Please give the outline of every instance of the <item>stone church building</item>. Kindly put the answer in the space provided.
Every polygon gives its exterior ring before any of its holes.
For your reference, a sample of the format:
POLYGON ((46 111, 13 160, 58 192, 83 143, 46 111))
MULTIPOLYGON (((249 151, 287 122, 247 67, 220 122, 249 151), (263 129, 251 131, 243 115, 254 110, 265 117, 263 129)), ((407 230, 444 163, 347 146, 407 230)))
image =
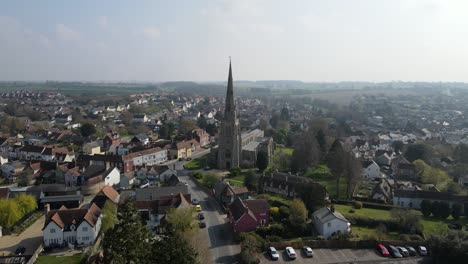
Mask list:
POLYGON ((234 92, 232 72, 231 62, 230 62, 224 115, 221 122, 219 138, 217 147, 211 149, 211 154, 212 162, 219 169, 227 170, 238 167, 255 167, 256 165, 257 154, 260 152, 266 152, 270 162, 271 162, 273 154, 273 139, 270 137, 264 137, 264 131, 257 129, 251 131, 241 132, 238 112, 236 108, 236 103, 234 97, 234 92))

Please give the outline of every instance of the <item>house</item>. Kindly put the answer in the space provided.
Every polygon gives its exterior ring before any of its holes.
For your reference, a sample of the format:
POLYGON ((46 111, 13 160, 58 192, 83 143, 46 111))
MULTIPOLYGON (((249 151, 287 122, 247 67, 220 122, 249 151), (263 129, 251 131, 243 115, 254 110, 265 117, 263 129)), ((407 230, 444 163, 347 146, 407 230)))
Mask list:
POLYGON ((247 200, 243 200, 238 197, 229 205, 229 215, 230 223, 235 233, 248 232, 255 231, 259 227, 268 225, 270 216, 270 210, 268 202, 264 199, 247 200))
POLYGON ((84 181, 79 170, 78 171, 78 167, 75 167, 68 170, 64 173, 64 178, 65 182, 64 182, 66 186, 78 186, 82 185, 84 181))
POLYGON ((468 176, 461 176, 463 177, 459 177, 458 182, 460 186, 464 187, 468 187, 468 176))
POLYGON ((392 157, 386 152, 376 158, 375 161, 379 166, 390 166, 391 164, 392 157))
POLYGON ((318 183, 308 178, 303 177, 289 174, 287 173, 274 172, 268 175, 262 175, 259 180, 259 187, 262 191, 277 194, 283 195, 287 197, 293 198, 297 197, 301 189, 307 189, 312 190, 316 188, 321 188, 325 194, 327 193, 324 187, 318 183))
POLYGON ((228 208, 229 206, 235 199, 240 198, 243 200, 245 200, 249 198, 249 192, 247 188, 245 187, 239 187, 231 186, 228 182, 224 181, 220 181, 215 184, 214 188, 214 192, 215 198, 224 208, 228 208))
POLYGON ((393 205, 409 208, 420 209, 421 207, 421 202, 424 200, 428 200, 432 202, 438 201, 439 202, 444 202, 448 203, 451 208, 454 203, 459 203, 463 205, 468 203, 468 196, 455 195, 449 192, 444 192, 429 190, 414 189, 410 190, 400 189, 394 190, 393 199, 393 205))
POLYGON ((101 228, 101 216, 102 218, 101 209, 93 203, 90 208, 82 208, 68 209, 64 206, 63 206, 57 210, 49 210, 46 205, 45 223, 43 229, 43 241, 45 247, 49 247, 60 246, 68 244, 87 245, 93 244, 101 228))
POLYGON ((134 144, 138 146, 143 146, 148 145, 150 141, 149 142, 149 137, 145 134, 143 133, 141 133, 133 137, 130 141, 130 143, 134 144))
POLYGON ((138 181, 135 176, 135 173, 133 172, 126 172, 128 173, 121 174, 120 179, 120 187, 125 189, 129 188, 138 181))
POLYGON ((145 123, 149 121, 148 116, 147 118, 146 114, 134 114, 133 117, 133 122, 138 123, 145 123))
POLYGON ((116 185, 120 183, 120 173, 119 169, 115 167, 111 167, 103 174, 103 178, 106 186, 112 186, 116 185))
POLYGON ((374 179, 381 178, 381 174, 379 165, 374 161, 372 160, 367 160, 362 162, 362 174, 363 178, 368 179, 374 179))
POLYGON ((113 131, 108 132, 102 141, 103 147, 105 150, 109 149, 110 146, 115 145, 119 145, 121 141, 120 139, 120 135, 117 132, 113 131))
POLYGON ((55 121, 58 123, 67 123, 72 121, 73 119, 71 114, 58 114, 54 116, 55 121))
POLYGON ((192 131, 192 135, 199 143, 201 148, 202 147, 203 147, 210 144, 210 135, 203 129, 196 129, 192 131))
POLYGON ((118 204, 120 199, 120 195, 119 194, 113 187, 109 186, 106 186, 102 188, 100 192, 96 194, 91 203, 96 205, 100 208, 102 209, 103 208, 106 201, 110 201, 116 204, 118 204))
POLYGON ((342 234, 348 234, 351 230, 351 225, 349 221, 340 213, 332 208, 332 209, 325 207, 316 211, 312 214, 314 226, 319 234, 327 239, 335 235, 342 234))
POLYGON ((386 178, 382 178, 374 187, 370 196, 371 199, 377 201, 385 203, 391 203, 393 199, 393 187, 390 183, 386 178))
POLYGON ((414 165, 407 160, 404 156, 400 155, 391 160, 391 168, 393 173, 397 178, 402 177, 407 177, 411 178, 415 176, 415 172, 414 165))

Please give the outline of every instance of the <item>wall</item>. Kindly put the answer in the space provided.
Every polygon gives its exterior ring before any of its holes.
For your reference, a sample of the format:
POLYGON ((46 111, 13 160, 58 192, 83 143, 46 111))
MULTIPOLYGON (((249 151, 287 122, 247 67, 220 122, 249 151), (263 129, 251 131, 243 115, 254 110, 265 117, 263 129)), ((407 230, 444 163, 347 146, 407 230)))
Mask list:
POLYGON ((119 184, 120 182, 120 171, 116 168, 115 168, 106 176, 105 181, 105 185, 109 186, 113 186, 119 184))
POLYGON ((53 222, 50 222, 43 231, 43 237, 44 245, 47 247, 54 244, 62 244, 63 242, 63 233, 62 229, 53 222), (56 231, 53 233, 51 233, 52 228, 53 229, 56 231), (54 239, 56 239, 56 241, 54 242, 50 241, 54 239))
POLYGON ((77 231, 77 242, 79 245, 82 244, 93 244, 96 237, 94 230, 95 229, 91 226, 85 221, 84 221, 78 226, 77 231), (83 230, 86 229, 86 231, 83 230))

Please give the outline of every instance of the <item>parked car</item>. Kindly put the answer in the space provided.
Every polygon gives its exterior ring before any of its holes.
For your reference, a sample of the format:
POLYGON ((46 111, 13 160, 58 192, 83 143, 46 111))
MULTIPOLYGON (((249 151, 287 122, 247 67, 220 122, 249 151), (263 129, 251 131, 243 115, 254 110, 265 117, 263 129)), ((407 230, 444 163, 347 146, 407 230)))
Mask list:
POLYGON ((405 257, 409 257, 410 255, 408 251, 405 247, 400 246, 398 247, 397 248, 402 256, 405 257))
POLYGON ((414 247, 409 246, 405 246, 405 247, 408 251, 411 257, 412 256, 416 256, 417 254, 417 253, 414 247))
POLYGON ((199 200, 195 198, 193 199, 192 200, 192 204, 194 205, 198 205, 199 204, 199 200))
POLYGON ((202 210, 202 209, 200 205, 196 205, 196 207, 195 207, 197 212, 203 211, 202 210))
POLYGON ((25 253, 26 249, 24 246, 21 246, 17 247, 15 251, 15 255, 21 255, 25 253))
POLYGON ((269 247, 268 250, 268 252, 272 260, 277 260, 279 259, 279 255, 277 251, 274 247, 269 247))
POLYGON ((206 223, 204 221, 200 221, 199 223, 199 227, 201 228, 205 228, 206 227, 206 223))
POLYGON ((203 213, 198 213, 198 219, 200 220, 204 220, 205 218, 203 213))
POLYGON ((189 157, 185 159, 188 161, 191 161, 193 159, 189 157))
POLYGON ((296 254, 293 248, 291 247, 286 247, 286 254, 288 255, 289 259, 296 259, 296 254))
POLYGON ((381 255, 385 257, 389 257, 390 256, 390 252, 387 249, 383 244, 378 244, 376 248, 377 248, 377 250, 381 255))
POLYGON ((418 251, 421 256, 427 256, 428 254, 427 248, 424 246, 418 246, 418 251))
POLYGON ((391 245, 387 246, 387 247, 392 257, 397 258, 401 258, 403 257, 397 248, 391 245))
POLYGON ((208 166, 205 166, 204 169, 205 170, 209 170, 212 169, 208 166))
POLYGON ((314 253, 312 249, 310 247, 306 246, 303 247, 303 251, 305 255, 305 256, 309 257, 313 257, 314 253))

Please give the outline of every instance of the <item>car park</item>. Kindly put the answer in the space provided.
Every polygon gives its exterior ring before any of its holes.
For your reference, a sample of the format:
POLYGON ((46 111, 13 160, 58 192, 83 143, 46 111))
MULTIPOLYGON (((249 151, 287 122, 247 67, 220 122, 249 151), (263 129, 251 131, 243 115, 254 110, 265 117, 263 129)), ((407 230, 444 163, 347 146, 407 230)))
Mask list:
POLYGON ((391 245, 387 246, 387 247, 392 257, 397 258, 401 258, 403 257, 400 252, 397 248, 391 245))
POLYGON ((287 254, 289 259, 296 259, 296 254, 293 248, 291 247, 286 247, 285 252, 286 250, 286 254, 287 254))
POLYGON ((400 246, 398 247, 397 248, 402 256, 405 257, 409 257, 410 255, 408 251, 405 247, 400 246))
POLYGON ((199 200, 195 198, 193 199, 192 200, 192 204, 194 205, 198 205, 199 204, 199 200))
POLYGON ((389 257, 390 256, 390 252, 387 249, 383 244, 378 244, 376 248, 377 248, 377 250, 381 255, 385 257, 389 257))
POLYGON ((277 260, 279 259, 279 255, 277 251, 274 247, 269 247, 268 250, 268 252, 272 260, 277 260))
POLYGON ((20 246, 16 248, 15 253, 17 255, 21 255, 25 253, 26 249, 24 246, 20 246))
POLYGON ((418 246, 418 251, 421 256, 426 256, 428 255, 428 251, 426 247, 424 246, 418 246))
POLYGON ((303 249, 304 255, 308 257, 313 257, 314 253, 312 249, 310 247, 306 246, 304 246, 303 249))
POLYGON ((416 256, 417 254, 416 249, 413 247, 409 246, 405 246, 405 247, 408 251, 410 256, 416 256))
POLYGON ((204 214, 200 212, 199 214, 198 212, 198 219, 200 220, 204 220, 205 219, 204 214))
POLYGON ((201 228, 205 228, 206 227, 206 223, 204 221, 200 221, 199 223, 199 227, 201 228))

